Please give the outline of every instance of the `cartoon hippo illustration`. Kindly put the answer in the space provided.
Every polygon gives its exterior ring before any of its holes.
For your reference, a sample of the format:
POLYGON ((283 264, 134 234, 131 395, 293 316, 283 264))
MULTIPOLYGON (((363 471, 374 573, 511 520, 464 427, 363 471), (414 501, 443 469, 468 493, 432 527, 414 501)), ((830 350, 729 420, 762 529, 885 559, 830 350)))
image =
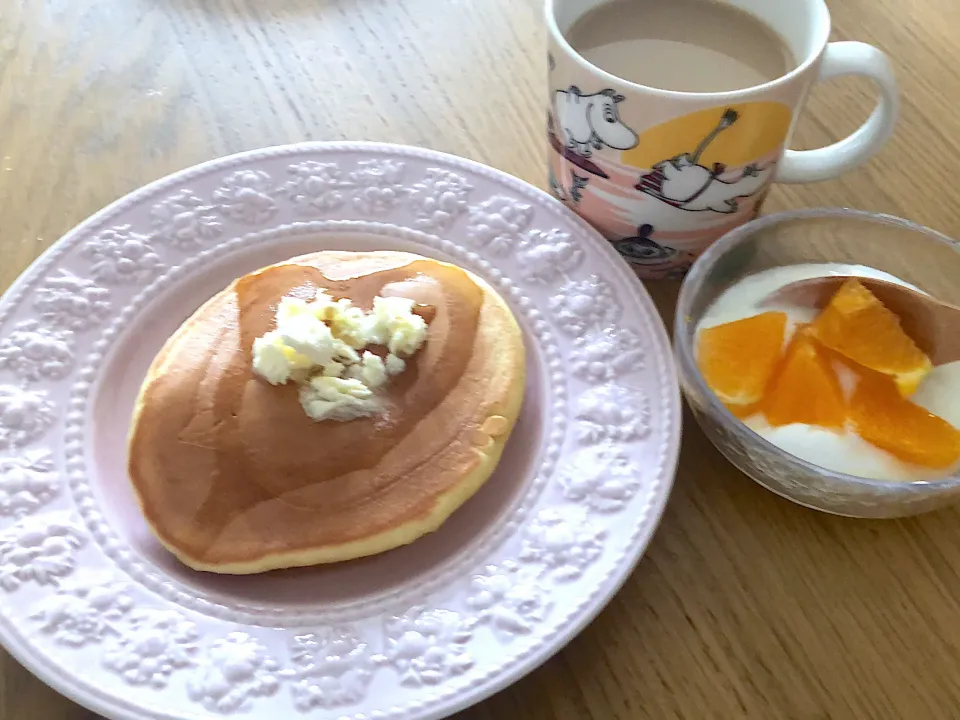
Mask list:
POLYGON ((641 265, 654 265, 669 262, 675 258, 679 252, 675 249, 663 246, 651 239, 650 235, 655 231, 651 224, 644 224, 638 227, 636 236, 623 238, 613 242, 614 247, 629 263, 641 265))
POLYGON ((642 177, 638 189, 676 207, 691 211, 711 211, 728 214, 739 210, 737 200, 751 196, 765 184, 769 174, 769 168, 760 169, 755 165, 747 165, 739 177, 733 180, 726 180, 719 177, 724 171, 724 166, 717 163, 712 170, 693 162, 687 154, 654 165, 654 171, 642 177))
POLYGON ((575 170, 570 169, 571 183, 568 189, 559 181, 551 168, 548 173, 550 187, 554 195, 560 200, 564 202, 571 202, 578 205, 582 198, 582 190, 588 186, 589 178, 577 174, 575 170))
POLYGON ((624 96, 611 89, 605 89, 596 93, 584 95, 577 86, 572 86, 567 90, 555 91, 555 111, 556 123, 565 146, 584 157, 589 157, 594 149, 598 150, 605 146, 616 150, 626 150, 638 145, 638 134, 620 120, 617 105, 624 100, 624 96))
POLYGON ((739 209, 737 200, 751 196, 767 183, 773 163, 763 168, 753 164, 746 166, 739 177, 732 179, 721 178, 727 168, 721 163, 715 163, 711 169, 699 164, 699 158, 710 143, 725 129, 737 121, 739 115, 733 110, 727 110, 716 127, 701 142, 693 153, 684 153, 655 164, 651 172, 642 176, 635 187, 647 194, 680 209, 692 211, 710 211, 727 214, 735 212, 739 209))

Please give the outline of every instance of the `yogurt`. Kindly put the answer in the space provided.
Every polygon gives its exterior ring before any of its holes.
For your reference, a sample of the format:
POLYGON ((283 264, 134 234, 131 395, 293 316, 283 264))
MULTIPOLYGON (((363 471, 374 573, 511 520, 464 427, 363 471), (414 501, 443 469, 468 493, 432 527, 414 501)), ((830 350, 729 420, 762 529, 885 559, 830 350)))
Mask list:
MULTIPOLYGON (((851 430, 838 431, 799 423, 772 428, 759 412, 742 421, 752 430, 776 446, 808 462, 830 470, 873 479, 892 481, 909 481, 939 479, 952 471, 911 464, 865 441, 851 430)), ((851 275, 910 285, 892 275, 863 265, 831 264, 805 264, 769 269, 743 279, 719 296, 700 321, 697 331, 770 311, 783 311, 787 317, 786 343, 798 325, 812 322, 820 311, 816 308, 766 300, 772 293, 790 283, 811 278, 835 275, 851 275)), ((960 361, 935 367, 910 399, 956 427, 960 427, 960 361)), ((835 365, 842 388, 849 394, 855 385, 855 377, 846 367, 835 365)))

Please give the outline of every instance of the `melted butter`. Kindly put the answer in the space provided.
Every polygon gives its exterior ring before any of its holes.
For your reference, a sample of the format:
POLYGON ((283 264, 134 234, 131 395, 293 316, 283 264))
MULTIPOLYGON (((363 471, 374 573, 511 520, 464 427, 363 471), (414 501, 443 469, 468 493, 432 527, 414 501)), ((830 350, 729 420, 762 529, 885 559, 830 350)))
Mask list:
MULTIPOLYGON (((430 415, 464 379, 472 354, 484 294, 462 269, 418 260, 404 266, 344 280, 330 280, 316 267, 294 264, 276 266, 238 280, 233 296, 203 326, 203 336, 192 335, 171 357, 167 369, 146 388, 130 451, 131 472, 152 525, 168 538, 180 534, 176 526, 189 526, 193 557, 203 557, 207 549, 233 535, 247 542, 270 534, 270 509, 277 503, 305 510, 303 522, 328 523, 328 543, 363 535, 364 528, 345 528, 339 519, 360 508, 372 527, 385 509, 377 505, 395 483, 453 484, 459 473, 420 475, 418 468, 449 451, 482 398, 480 383, 470 405, 453 407, 440 419, 430 415), (273 328, 277 305, 285 294, 310 300, 319 288, 369 311, 375 296, 393 294, 411 298, 424 313, 431 315, 426 344, 380 392, 386 409, 378 416, 345 422, 311 420, 301 409, 295 385, 275 387, 255 376, 251 368, 252 341, 273 328)), ((294 528, 289 543, 297 546, 294 528)))

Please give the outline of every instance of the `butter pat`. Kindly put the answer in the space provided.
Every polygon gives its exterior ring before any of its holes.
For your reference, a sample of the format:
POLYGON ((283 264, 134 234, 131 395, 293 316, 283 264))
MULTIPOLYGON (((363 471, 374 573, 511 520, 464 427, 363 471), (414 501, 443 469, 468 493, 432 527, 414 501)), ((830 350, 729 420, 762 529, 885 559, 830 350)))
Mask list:
POLYGON ((273 385, 285 384, 295 372, 308 370, 312 365, 310 360, 285 344, 280 334, 276 331, 271 331, 254 341, 253 349, 254 363, 254 371, 273 385))
POLYGON ((282 297, 276 312, 276 329, 255 340, 253 346, 253 371, 272 384, 279 385, 292 381, 300 384, 300 402, 308 416, 318 421, 330 419, 344 421, 372 415, 381 409, 381 404, 372 392, 406 369, 405 358, 415 354, 426 340, 428 327, 423 318, 413 312, 414 300, 400 297, 375 297, 369 314, 351 304, 349 299, 336 300, 321 290, 309 301, 292 297, 282 297), (385 345, 389 353, 384 359, 365 349, 369 345, 385 345))
POLYGON ((371 391, 364 383, 358 380, 323 376, 315 376, 300 387, 300 403, 307 415, 317 421, 327 420, 346 421, 374 415, 380 408, 380 404, 371 391))
POLYGON ((331 362, 323 367, 322 375, 329 377, 341 377, 347 366, 338 362, 331 362))
POLYGON ((335 354, 335 340, 328 326, 311 314, 303 314, 292 317, 284 323, 278 323, 278 332, 284 344, 298 354, 307 357, 313 365, 322 366, 331 362, 335 354))
POLYGON ((360 363, 350 367, 350 377, 354 378, 362 382, 369 388, 377 388, 385 384, 388 378, 388 374, 383 361, 380 357, 368 351, 364 351, 362 358, 360 363))
POLYGON ((405 361, 391 353, 386 358, 384 362, 386 372, 391 376, 399 374, 405 369, 406 365, 405 361))
POLYGON ((314 301, 308 306, 319 320, 328 323, 333 335, 355 350, 362 349, 367 343, 365 328, 367 315, 359 308, 354 307, 349 299, 335 300, 323 291, 319 291, 316 295, 314 301))
POLYGON ((426 339, 427 325, 423 318, 413 312, 413 300, 401 297, 376 297, 373 304, 372 321, 368 330, 368 342, 387 346, 389 353, 400 356, 409 356, 416 352, 426 339))

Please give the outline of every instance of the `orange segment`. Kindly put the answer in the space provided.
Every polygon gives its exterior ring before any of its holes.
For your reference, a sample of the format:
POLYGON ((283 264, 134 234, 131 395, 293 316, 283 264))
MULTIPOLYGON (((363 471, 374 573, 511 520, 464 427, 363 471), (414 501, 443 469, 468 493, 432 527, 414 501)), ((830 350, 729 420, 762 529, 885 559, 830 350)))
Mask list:
POLYGON ((847 413, 845 398, 837 376, 829 360, 812 339, 808 330, 801 330, 796 333, 787 350, 782 366, 774 377, 761 405, 762 410, 770 425, 777 426, 800 423, 831 428, 841 428, 846 421, 847 413))
POLYGON ((952 465, 960 459, 960 432, 944 420, 912 402, 903 398, 893 380, 879 373, 864 372, 851 397, 850 410, 851 418, 860 436, 867 441, 891 453, 902 460, 929 467, 944 468, 952 465))
POLYGON ((709 328, 700 332, 697 351, 697 362, 707 384, 720 400, 730 407, 751 405, 759 401, 782 353, 787 316, 782 312, 769 312, 709 328))
POLYGON ((932 367, 930 360, 902 330, 898 317, 884 306, 872 293, 857 280, 851 279, 844 283, 812 325, 812 333, 822 344, 864 367, 892 377, 903 396, 912 394, 932 367))
POLYGON ((725 403, 726 406, 734 416, 740 419, 746 419, 748 418, 760 410, 760 403, 754 403, 745 405, 729 404, 725 403))

